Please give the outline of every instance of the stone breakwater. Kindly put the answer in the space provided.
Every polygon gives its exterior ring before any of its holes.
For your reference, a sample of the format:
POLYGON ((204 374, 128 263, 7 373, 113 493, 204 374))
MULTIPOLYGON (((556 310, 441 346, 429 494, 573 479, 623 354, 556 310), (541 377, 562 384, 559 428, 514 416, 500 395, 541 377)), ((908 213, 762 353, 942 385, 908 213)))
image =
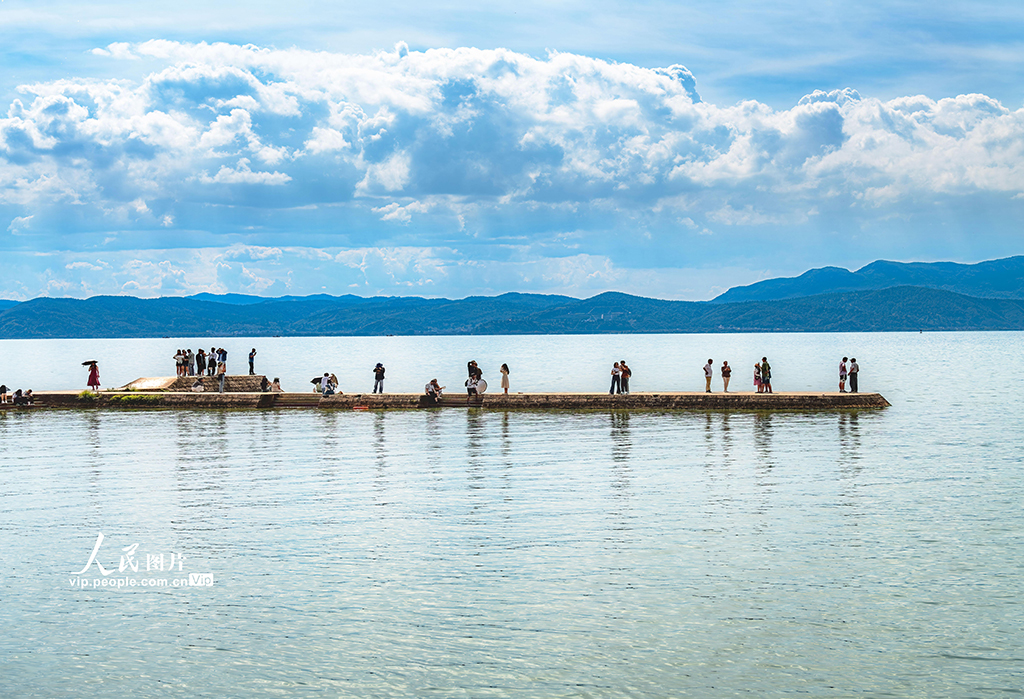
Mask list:
POLYGON ((611 395, 604 393, 544 393, 484 394, 468 402, 464 394, 448 395, 436 406, 420 394, 345 394, 323 397, 315 393, 260 393, 256 392, 204 393, 162 391, 144 392, 112 392, 93 394, 70 392, 46 392, 38 394, 35 408, 160 409, 307 409, 386 410, 451 408, 479 408, 493 410, 681 410, 704 411, 823 411, 885 408, 891 405, 878 393, 842 393, 782 392, 769 394, 741 393, 642 392, 625 395, 611 395))

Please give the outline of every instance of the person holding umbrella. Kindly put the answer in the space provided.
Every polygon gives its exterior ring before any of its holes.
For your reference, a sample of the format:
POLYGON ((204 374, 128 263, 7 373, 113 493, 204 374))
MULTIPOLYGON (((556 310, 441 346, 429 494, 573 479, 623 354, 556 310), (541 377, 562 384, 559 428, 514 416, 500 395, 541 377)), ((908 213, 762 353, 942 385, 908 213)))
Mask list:
POLYGON ((100 381, 97 361, 93 360, 90 360, 82 363, 83 366, 89 366, 89 372, 87 384, 91 390, 98 392, 100 388, 100 381))

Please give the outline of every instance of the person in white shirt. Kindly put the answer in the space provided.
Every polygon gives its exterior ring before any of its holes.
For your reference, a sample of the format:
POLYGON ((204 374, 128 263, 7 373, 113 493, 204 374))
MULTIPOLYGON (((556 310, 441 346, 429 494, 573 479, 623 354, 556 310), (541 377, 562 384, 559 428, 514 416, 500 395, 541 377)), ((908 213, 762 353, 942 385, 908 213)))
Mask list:
POLYGON ((425 393, 429 401, 435 404, 437 404, 442 397, 442 392, 444 387, 439 386, 436 378, 433 379, 425 385, 425 393))
POLYGON ((841 361, 839 367, 839 392, 845 392, 845 386, 847 378, 847 357, 844 356, 841 361))
POLYGON ((191 388, 192 392, 205 392, 205 386, 202 378, 198 378, 193 384, 191 388))
POLYGON ((467 389, 467 405, 469 404, 474 396, 478 395, 478 380, 475 376, 471 376, 466 380, 465 385, 467 389))
POLYGON ((713 376, 714 369, 713 364, 713 360, 709 359, 707 363, 704 367, 705 376, 706 380, 706 392, 711 393, 711 384, 713 376))

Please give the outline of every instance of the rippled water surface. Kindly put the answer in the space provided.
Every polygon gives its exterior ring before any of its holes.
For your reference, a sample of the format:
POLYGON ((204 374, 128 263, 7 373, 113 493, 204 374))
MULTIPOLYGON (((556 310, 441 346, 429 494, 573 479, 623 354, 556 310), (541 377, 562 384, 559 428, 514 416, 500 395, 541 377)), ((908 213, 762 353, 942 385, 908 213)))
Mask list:
MULTIPOLYGON (((395 382, 421 383, 415 359, 456 381, 469 351, 492 362, 520 356, 512 374, 526 390, 603 388, 604 358, 639 357, 637 379, 695 389, 706 354, 744 364, 771 349, 777 382, 799 389, 832 389, 834 364, 843 353, 858 353, 867 390, 880 390, 894 405, 885 411, 810 413, 491 412, 454 409, 392 413, 289 411, 48 411, 0 413, 0 602, 0 696, 79 697, 151 696, 608 697, 723 696, 932 697, 1017 696, 1024 685, 1022 420, 1021 333, 989 334, 552 338, 393 339, 395 382), (213 586, 171 586, 191 574, 212 574, 213 586), (91 588, 93 580, 135 581, 135 586, 91 588), (75 576, 87 563, 101 531, 105 537, 87 573, 75 576)), ((97 344, 0 343, 1 370, 33 362, 58 368, 82 351, 157 355, 161 341, 88 341, 97 344)), ((330 339, 333 353, 366 373, 379 358, 363 340, 330 339)), ((292 356, 318 357, 320 339, 278 339, 292 356)))

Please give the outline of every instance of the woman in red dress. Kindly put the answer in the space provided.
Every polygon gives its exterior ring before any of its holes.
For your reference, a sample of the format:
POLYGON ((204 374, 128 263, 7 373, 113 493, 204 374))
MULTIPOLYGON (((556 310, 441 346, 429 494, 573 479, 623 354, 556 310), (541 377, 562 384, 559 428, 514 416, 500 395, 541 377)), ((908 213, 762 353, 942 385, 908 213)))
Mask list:
POLYGON ((98 368, 98 364, 94 362, 89 365, 88 386, 95 391, 99 392, 100 385, 100 381, 98 368))

